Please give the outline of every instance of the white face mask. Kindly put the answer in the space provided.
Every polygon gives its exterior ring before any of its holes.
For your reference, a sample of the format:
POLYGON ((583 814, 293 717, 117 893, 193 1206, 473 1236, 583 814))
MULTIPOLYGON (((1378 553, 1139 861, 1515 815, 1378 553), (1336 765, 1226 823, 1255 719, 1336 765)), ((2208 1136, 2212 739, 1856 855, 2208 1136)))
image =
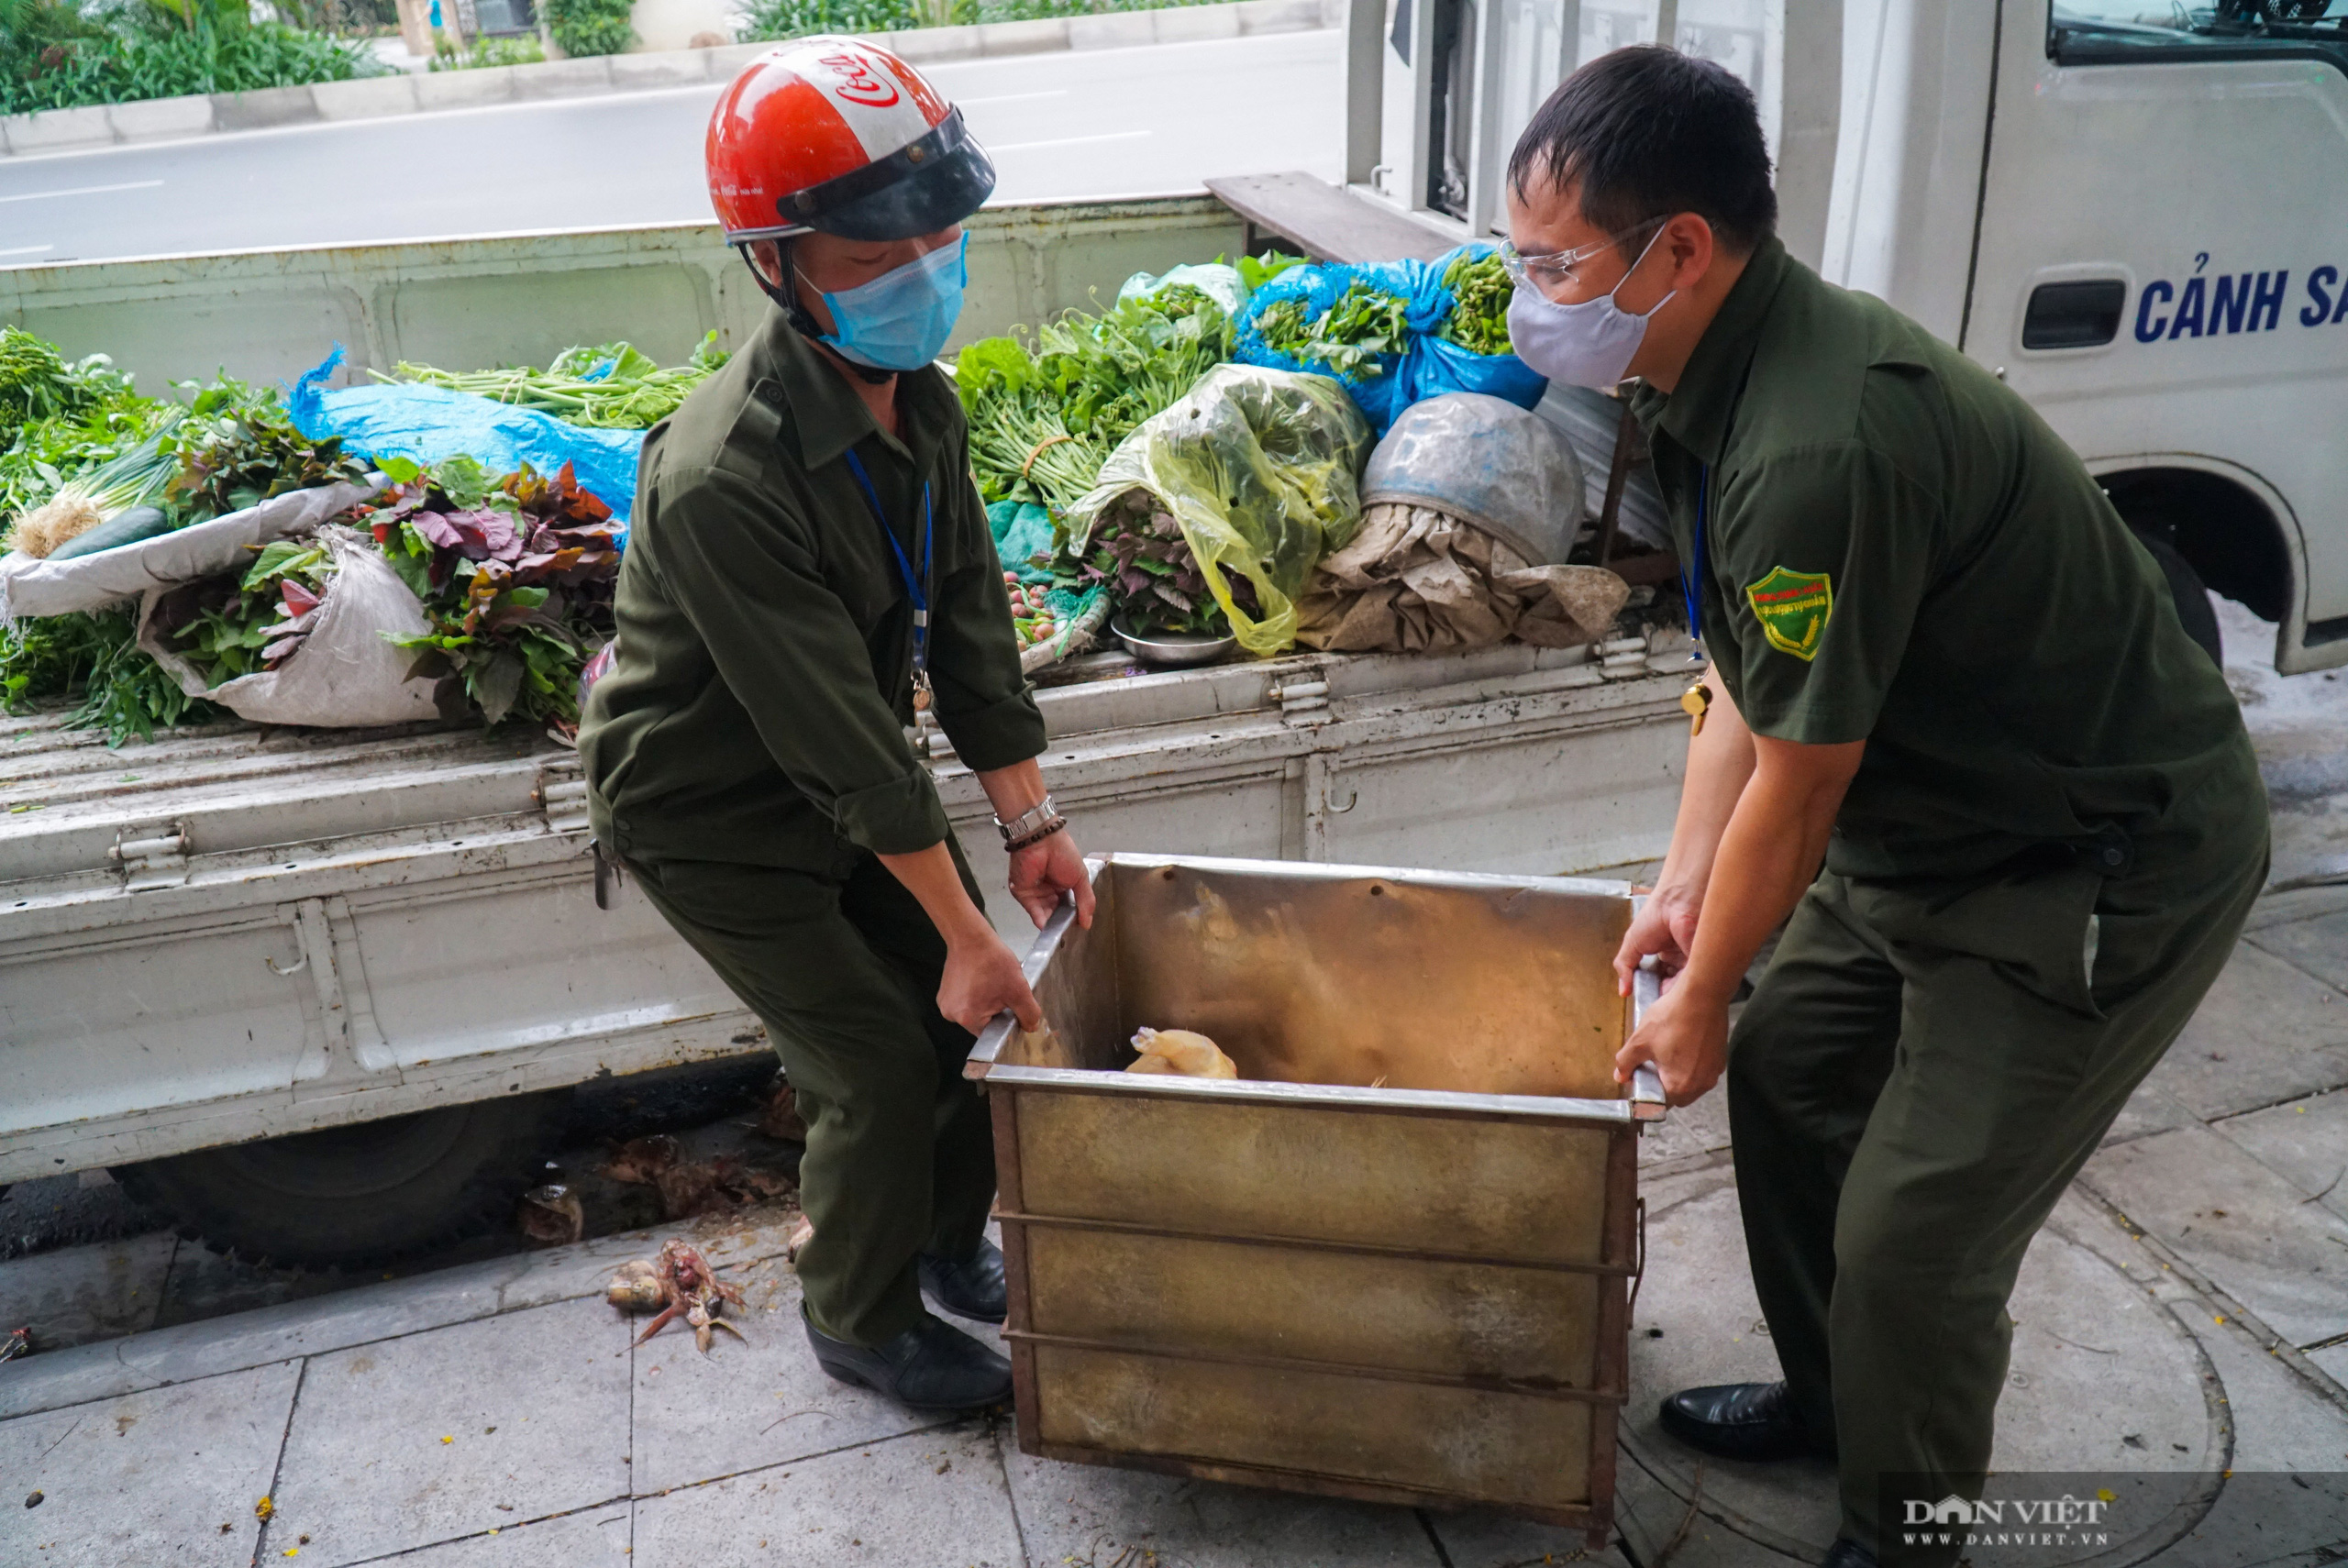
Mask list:
POLYGON ((1676 289, 1643 315, 1628 313, 1616 304, 1613 298, 1662 234, 1658 228, 1614 289, 1602 297, 1568 305, 1552 302, 1529 283, 1519 284, 1513 292, 1508 319, 1510 340, 1516 355, 1535 371, 1550 379, 1579 386, 1605 389, 1621 382, 1644 337, 1649 319, 1676 295, 1676 289))

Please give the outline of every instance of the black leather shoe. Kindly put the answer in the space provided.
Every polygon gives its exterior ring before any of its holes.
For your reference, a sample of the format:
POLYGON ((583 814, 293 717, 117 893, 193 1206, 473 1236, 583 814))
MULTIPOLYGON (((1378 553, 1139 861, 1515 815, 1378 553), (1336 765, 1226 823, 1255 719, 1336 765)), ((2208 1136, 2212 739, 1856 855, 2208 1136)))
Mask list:
POLYGON ((1767 1462, 1805 1456, 1833 1457, 1833 1441, 1817 1441, 1806 1429, 1788 1399, 1784 1382, 1712 1386, 1684 1390, 1663 1400, 1659 1419, 1665 1432, 1710 1455, 1741 1461, 1767 1462))
POLYGON ((941 1309, 968 1320, 1002 1324, 1007 1318, 1007 1291, 1002 1253, 994 1243, 982 1238, 975 1253, 968 1259, 954 1263, 925 1253, 920 1255, 917 1267, 921 1287, 941 1309))
POLYGON ((876 1348, 865 1348, 829 1337, 805 1320, 803 1308, 803 1322, 819 1364, 832 1378, 874 1390, 915 1411, 963 1411, 1008 1400, 1012 1395, 1011 1364, 995 1351, 938 1320, 929 1319, 876 1348))
POLYGON ((1833 1545, 1822 1562, 1822 1568, 1879 1568, 1876 1555, 1857 1543, 1846 1539, 1838 1539, 1833 1545))

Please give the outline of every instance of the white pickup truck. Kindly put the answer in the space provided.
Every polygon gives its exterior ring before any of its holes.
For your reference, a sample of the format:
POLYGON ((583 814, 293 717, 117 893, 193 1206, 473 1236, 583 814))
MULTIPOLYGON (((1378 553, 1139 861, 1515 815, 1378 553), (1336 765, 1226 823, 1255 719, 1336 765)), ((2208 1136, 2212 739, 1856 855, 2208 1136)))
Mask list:
MULTIPOLYGON (((576 756, 545 736, 434 725, 393 732, 295 732, 223 723, 116 749, 39 716, 0 723, 0 1183, 100 1166, 213 1239, 288 1261, 349 1263, 420 1245, 509 1209, 575 1083, 765 1050, 758 1025, 626 881, 599 910, 576 756)), ((1668 632, 1556 652, 1513 645, 1456 657, 1311 656, 1150 675, 1107 655, 1057 671, 1040 699, 1051 738, 1046 775, 1088 846, 1562 874, 1658 856, 1677 801, 1685 639, 1668 632)), ((106 348, 148 381, 224 362, 243 375, 297 372, 338 337, 365 363, 541 361, 561 344, 622 335, 678 355, 709 326, 738 332, 752 308, 714 230, 692 227, 0 271, 0 301, 74 354, 106 348)), ((972 333, 1042 317, 1130 274, 1237 248, 1237 223, 1215 203, 1190 200, 988 212, 974 225, 972 333)), ((1003 873, 982 793, 935 734, 919 738, 983 880, 1001 889, 1003 873)), ((1009 935, 1026 922, 1005 895, 991 901, 1009 935)))
POLYGON ((2188 624, 2210 646, 2218 636, 2203 584, 2276 624, 2275 664, 2286 675, 2348 663, 2348 5, 2342 0, 1350 0, 1346 178, 1364 200, 1459 239, 1496 229, 1508 153, 1539 102, 1578 63, 1615 47, 1659 39, 1729 66, 1755 88, 1777 160, 1782 233, 1791 251, 1834 282, 1883 297, 2010 381, 2081 455, 2168 569, 2188 624))

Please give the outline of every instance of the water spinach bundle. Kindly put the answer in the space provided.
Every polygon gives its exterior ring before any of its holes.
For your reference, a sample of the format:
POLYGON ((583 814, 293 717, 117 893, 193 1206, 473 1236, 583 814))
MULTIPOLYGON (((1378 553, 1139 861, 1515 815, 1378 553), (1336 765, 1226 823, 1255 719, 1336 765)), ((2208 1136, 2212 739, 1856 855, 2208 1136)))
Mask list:
POLYGON ((1403 352, 1408 341, 1407 301, 1364 280, 1351 282, 1324 313, 1313 317, 1308 299, 1300 293, 1271 302, 1254 317, 1254 329, 1267 346, 1310 367, 1351 381, 1376 374, 1379 357, 1403 352))
POLYGON ((1454 297, 1454 305, 1439 329, 1439 336, 1477 354, 1493 355, 1512 353, 1507 317, 1514 286, 1496 248, 1479 257, 1460 256, 1446 269, 1442 282, 1454 297))
POLYGON ((544 371, 529 367, 459 373, 406 362, 399 363, 389 376, 376 371, 377 381, 411 382, 442 387, 539 411, 583 427, 645 429, 673 414, 692 392, 728 359, 711 330, 683 366, 664 368, 626 341, 572 348, 557 356, 544 371))
POLYGON ((973 469, 985 499, 1031 501, 1063 513, 1090 490, 1108 455, 1135 426, 1180 398, 1206 371, 1231 356, 1231 322, 1218 303, 1196 287, 1177 284, 1148 296, 1123 299, 1100 315, 1071 312, 1036 330, 1032 346, 1014 335, 980 340, 963 349, 956 363, 956 382, 969 419, 973 469))

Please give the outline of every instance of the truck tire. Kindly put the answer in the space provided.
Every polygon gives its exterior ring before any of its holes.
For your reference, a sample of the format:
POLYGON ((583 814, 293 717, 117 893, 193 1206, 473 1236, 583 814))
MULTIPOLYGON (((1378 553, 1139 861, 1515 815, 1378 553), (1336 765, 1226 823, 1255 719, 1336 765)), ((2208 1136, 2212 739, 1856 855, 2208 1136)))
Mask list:
POLYGON ((2224 665, 2221 633, 2209 591, 2194 568, 2168 540, 2154 533, 2138 530, 2137 536, 2163 569, 2184 629, 2222 671, 2224 665))
POLYGON ((511 1216, 517 1198, 537 1180, 537 1166, 565 1124, 569 1090, 505 1097, 214 1149, 115 1168, 113 1174, 133 1199, 179 1219, 182 1235, 252 1262, 316 1267, 365 1267, 482 1232, 511 1216))

